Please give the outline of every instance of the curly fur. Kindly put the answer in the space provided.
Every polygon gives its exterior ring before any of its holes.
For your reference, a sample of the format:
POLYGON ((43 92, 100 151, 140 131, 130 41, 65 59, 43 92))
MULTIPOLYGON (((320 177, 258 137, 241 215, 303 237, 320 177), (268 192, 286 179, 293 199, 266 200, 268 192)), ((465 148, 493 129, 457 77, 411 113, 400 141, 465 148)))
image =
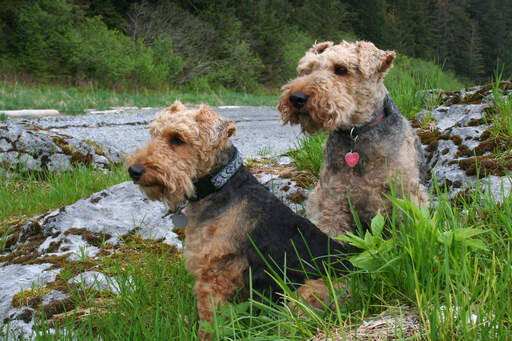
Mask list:
POLYGON ((321 230, 332 235, 341 235, 356 228, 349 204, 349 199, 363 224, 367 226, 378 210, 389 211, 390 204, 381 194, 390 192, 389 184, 391 179, 397 178, 399 182, 398 190, 411 195, 417 204, 428 204, 428 197, 421 183, 421 178, 424 160, 418 138, 407 121, 390 100, 385 100, 388 93, 382 80, 393 64, 396 52, 379 50, 373 43, 362 41, 350 43, 344 41, 336 45, 331 42, 316 43, 297 64, 298 77, 283 86, 278 107, 284 124, 300 124, 303 131, 313 133, 321 129, 330 133, 325 148, 324 158, 320 173, 320 181, 310 195, 307 208, 308 216, 321 230), (355 146, 350 135, 351 128, 365 126, 382 112, 386 115, 372 128, 360 133, 355 146), (360 159, 356 167, 349 167, 345 161, 345 154, 352 150, 359 153, 360 159), (308 100, 302 107, 296 108, 289 97, 296 93, 306 94, 308 100), (335 71, 340 67, 346 69, 345 73, 340 74, 335 71))

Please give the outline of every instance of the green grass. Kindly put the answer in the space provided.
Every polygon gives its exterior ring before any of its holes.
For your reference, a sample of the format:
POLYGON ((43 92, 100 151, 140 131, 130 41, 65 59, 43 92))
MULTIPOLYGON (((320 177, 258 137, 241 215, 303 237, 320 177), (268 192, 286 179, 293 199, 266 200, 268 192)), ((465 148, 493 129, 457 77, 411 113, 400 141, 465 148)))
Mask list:
POLYGON ((213 90, 207 93, 195 93, 175 90, 149 91, 118 92, 96 88, 55 86, 51 85, 39 85, 4 82, 0 86, 0 110, 33 109, 56 109, 65 114, 83 114, 85 109, 95 109, 102 110, 117 106, 156 107, 161 107, 169 105, 177 99, 185 103, 207 103, 214 106, 229 105, 277 106, 277 96, 265 95, 256 95, 241 93, 225 89, 213 90))
POLYGON ((328 135, 323 132, 318 133, 318 134, 301 138, 296 142, 294 148, 287 153, 294 161, 294 163, 298 169, 305 170, 311 170, 313 174, 318 176, 323 158, 323 147, 328 135))
MULTIPOLYGON (((453 73, 449 72, 443 71, 442 67, 434 63, 399 55, 394 66, 386 77, 384 81, 393 100, 403 115, 408 118, 414 117, 422 108, 422 96, 418 96, 418 91, 422 91, 432 89, 442 89, 446 91, 453 91, 458 90, 464 87, 462 83, 456 79, 453 73)), ((429 107, 436 105, 434 101, 425 105, 429 107)))
MULTIPOLYGON (((512 292, 510 288, 512 277, 512 197, 503 198, 502 205, 476 185, 475 191, 462 200, 450 201, 444 190, 436 188, 439 199, 437 207, 417 209, 411 202, 392 196, 394 211, 390 218, 376 217, 366 235, 353 235, 345 238, 364 251, 351 259, 358 269, 342 278, 325 278, 334 288, 338 282, 347 283, 351 294, 339 304, 319 311, 303 307, 305 311, 301 316, 287 305, 277 305, 254 300, 229 304, 215 312, 214 322, 206 328, 215 335, 214 340, 305 340, 321 332, 329 334, 341 326, 354 328, 372 315, 406 306, 419 314, 421 326, 420 340, 504 340, 512 338, 512 292), (391 238, 383 238, 383 227, 389 232, 391 238)), ((196 340, 199 323, 193 291, 193 279, 185 270, 183 260, 165 248, 150 248, 142 252, 142 244, 134 244, 132 248, 140 253, 136 256, 121 256, 103 262, 102 267, 108 266, 108 273, 122 283, 120 294, 99 300, 80 291, 74 295, 78 307, 92 307, 91 314, 80 318, 70 315, 56 335, 51 335, 48 323, 43 319, 38 321, 37 331, 38 339, 67 340, 71 332, 79 341, 100 337, 105 340, 123 339, 138 340, 196 340)), ((290 288, 276 275, 276 280, 285 288, 285 301, 299 303, 298 299, 290 288)))
MULTIPOLYGON (((131 259, 129 263, 114 260, 110 266, 114 276, 121 285, 119 295, 107 299, 107 305, 99 306, 94 304, 91 295, 83 295, 78 292, 73 296, 79 306, 92 307, 92 313, 86 318, 78 319, 72 316, 64 321, 64 330, 71 331, 82 340, 88 340, 97 339, 99 334, 103 340, 192 340, 197 339, 198 320, 195 299, 192 291, 193 279, 186 271, 181 260, 167 251, 162 251, 155 254, 149 252, 138 259, 131 259)), ((61 328, 56 335, 51 335, 47 322, 43 319, 37 327, 35 333, 39 339, 50 339, 63 340, 68 338, 61 328)))
POLYGON ((495 138, 510 139, 512 136, 512 96, 506 96, 503 89, 500 86, 502 79, 503 70, 496 69, 492 90, 495 112, 490 116, 492 128, 491 131, 495 138))
POLYGON ((13 219, 30 216, 73 203, 96 192, 121 182, 129 180, 125 166, 118 166, 113 171, 105 173, 100 170, 95 170, 85 167, 78 167, 69 172, 40 174, 28 174, 24 176, 10 179, 6 176, 0 177, 0 212, 0 227, 13 219))

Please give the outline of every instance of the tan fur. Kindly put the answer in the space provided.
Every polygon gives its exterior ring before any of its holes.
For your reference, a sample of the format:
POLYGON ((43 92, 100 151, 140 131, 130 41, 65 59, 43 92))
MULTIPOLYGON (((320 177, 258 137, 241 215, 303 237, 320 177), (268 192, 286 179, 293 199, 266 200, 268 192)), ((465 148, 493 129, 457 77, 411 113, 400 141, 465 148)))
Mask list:
POLYGON ((185 256, 187 270, 196 277, 195 290, 197 295, 199 315, 201 320, 211 321, 212 313, 212 300, 214 305, 223 304, 232 299, 236 291, 244 287, 242 274, 248 265, 240 246, 241 242, 252 229, 255 224, 247 224, 245 214, 245 203, 240 203, 236 206, 231 208, 218 218, 199 223, 199 219, 192 212, 201 212, 201 203, 194 203, 187 210, 187 215, 190 219, 186 234, 185 245, 185 256))
MULTIPOLYGON (((328 302, 331 294, 330 290, 326 284, 322 279, 307 280, 297 291, 299 300, 308 304, 311 308, 318 309, 323 309, 328 302)), ((337 294, 346 290, 346 284, 338 282, 333 282, 334 289, 337 294)), ((301 310, 297 310, 298 314, 301 315, 304 313, 301 310)), ((296 304, 291 304, 291 309, 295 308, 296 304)), ((343 297, 349 296, 346 293, 343 297)), ((340 302, 341 305, 343 302, 340 302)))
POLYGON ((216 161, 217 153, 228 145, 229 139, 236 131, 235 125, 205 106, 201 106, 199 110, 188 110, 181 102, 177 101, 170 107, 163 110, 156 114, 155 120, 151 123, 150 132, 152 139, 145 147, 128 157, 128 165, 141 164, 147 171, 137 184, 150 199, 164 201, 173 212, 184 201, 186 196, 190 197, 194 193, 193 181, 207 174, 216 161), (170 140, 175 137, 182 139, 185 143, 181 145, 170 145, 170 140))
POLYGON ((381 80, 390 68, 395 57, 395 51, 382 51, 369 42, 348 43, 344 41, 336 46, 331 42, 320 43, 313 46, 299 62, 297 69, 299 77, 283 86, 278 108, 281 113, 284 124, 289 123, 293 125, 300 123, 303 130, 312 134, 321 128, 327 131, 332 131, 338 127, 349 127, 367 122, 386 94, 387 90, 381 80), (289 99, 290 94, 301 91, 310 97, 304 112, 295 109, 289 99), (345 75, 336 75, 333 70, 337 66, 345 66, 349 72, 345 75))
MULTIPOLYGON (((321 129, 331 132, 338 128, 346 130, 366 124, 374 118, 375 112, 379 110, 387 93, 383 78, 392 66, 395 55, 395 51, 382 51, 370 42, 361 41, 353 43, 343 42, 336 45, 331 42, 324 42, 313 45, 300 60, 297 67, 298 77, 283 86, 278 106, 284 124, 300 124, 303 131, 313 133, 321 129), (308 96, 306 104, 301 108, 297 109, 290 100, 290 96, 296 93, 302 93, 308 96), (347 73, 341 75, 334 72, 339 65, 347 69, 347 73)), ((418 154, 416 148, 417 137, 410 125, 406 122, 406 138, 392 161, 386 159, 384 151, 397 149, 385 142, 374 146, 372 157, 365 166, 364 176, 360 176, 352 171, 335 173, 327 168, 327 150, 320 173, 320 181, 309 196, 307 212, 308 218, 324 232, 334 235, 340 235, 354 230, 355 225, 348 201, 348 194, 356 213, 367 220, 374 216, 378 210, 389 212, 390 204, 381 194, 389 192, 389 180, 396 177, 401 183, 399 190, 411 195, 415 203, 428 205, 428 197, 420 181, 418 154)))

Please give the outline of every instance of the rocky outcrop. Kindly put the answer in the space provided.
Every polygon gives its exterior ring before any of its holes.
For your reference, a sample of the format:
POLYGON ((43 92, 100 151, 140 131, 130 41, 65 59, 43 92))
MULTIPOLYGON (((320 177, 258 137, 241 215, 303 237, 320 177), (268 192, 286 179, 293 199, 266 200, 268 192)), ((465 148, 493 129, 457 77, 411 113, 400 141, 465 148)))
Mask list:
POLYGON ((63 171, 68 170, 75 165, 85 165, 103 169, 108 169, 111 165, 122 161, 120 153, 113 147, 103 147, 93 142, 79 139, 50 130, 40 128, 26 123, 19 123, 0 123, 0 168, 13 171, 63 171))
MULTIPOLYGON (((435 178, 439 184, 445 184, 451 188, 450 194, 454 195, 475 182, 479 178, 486 178, 484 183, 489 186, 496 199, 502 198, 501 187, 503 183, 504 194, 509 194, 511 187, 511 180, 506 176, 511 174, 512 166, 512 137, 500 125, 500 115, 508 115, 499 111, 496 107, 492 84, 481 87, 476 87, 455 92, 444 92, 438 90, 427 95, 441 103, 432 109, 420 112, 416 118, 414 124, 423 145, 427 161, 427 184, 431 187, 435 178)), ((500 83, 499 88, 500 95, 512 101, 512 82, 505 81, 500 83)))
POLYGON ((172 232, 173 225, 163 204, 145 199, 137 186, 130 182, 125 182, 94 194, 73 204, 33 218, 28 222, 19 226, 11 227, 10 244, 7 251, 0 255, 0 322, 10 323, 11 331, 15 333, 23 332, 30 335, 33 324, 33 314, 42 308, 56 314, 73 309, 74 304, 65 301, 71 285, 93 287, 97 290, 108 290, 116 293, 119 289, 119 281, 101 273, 102 269, 97 270, 100 258, 110 255, 113 251, 122 253, 123 245, 127 240, 138 241, 140 245, 164 242, 167 247, 177 250, 181 249, 181 243, 176 233, 172 232), (77 273, 73 278, 65 281, 58 275, 64 267, 75 269, 77 273), (46 295, 53 290, 52 297, 46 295))

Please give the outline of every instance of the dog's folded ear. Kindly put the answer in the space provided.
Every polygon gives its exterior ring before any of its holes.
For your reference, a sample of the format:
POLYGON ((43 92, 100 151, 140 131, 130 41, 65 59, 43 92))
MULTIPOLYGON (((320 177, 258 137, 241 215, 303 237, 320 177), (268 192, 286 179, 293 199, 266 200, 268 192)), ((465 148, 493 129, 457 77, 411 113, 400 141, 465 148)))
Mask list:
POLYGON ((333 42, 329 41, 325 41, 327 42, 316 43, 310 48, 308 52, 315 54, 319 54, 323 53, 326 49, 333 46, 333 42))
POLYGON ((227 132, 227 136, 230 137, 235 135, 237 130, 234 122, 233 121, 229 121, 228 126, 226 130, 227 132))
POLYGON ((198 113, 196 117, 196 121, 202 126, 206 128, 203 132, 205 135, 207 130, 210 131, 210 138, 213 140, 223 140, 224 138, 228 139, 236 133, 236 127, 234 122, 230 120, 224 118, 207 106, 201 105, 198 113))
POLYGON ((236 127, 234 122, 230 120, 221 120, 219 124, 216 127, 217 131, 219 135, 220 136, 228 138, 232 137, 236 132, 236 127))
POLYGON ((396 56, 395 51, 386 51, 378 49, 373 43, 364 41, 359 41, 356 46, 358 55, 358 59, 359 68, 361 72, 365 78, 369 78, 376 74, 379 74, 378 81, 382 78, 393 65, 393 62, 396 56))
POLYGON ((175 100, 175 101, 171 106, 167 108, 167 111, 172 112, 172 113, 188 109, 180 102, 182 101, 178 100, 175 100))

